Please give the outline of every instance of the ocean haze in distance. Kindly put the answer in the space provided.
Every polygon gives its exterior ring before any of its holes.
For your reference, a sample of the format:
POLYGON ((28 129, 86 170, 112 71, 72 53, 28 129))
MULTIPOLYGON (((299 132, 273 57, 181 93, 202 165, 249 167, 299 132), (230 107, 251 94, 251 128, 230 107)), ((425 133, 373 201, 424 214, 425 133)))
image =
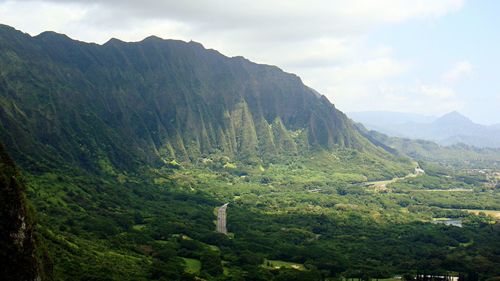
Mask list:
POLYGON ((381 132, 390 136, 415 139, 421 139, 434 141, 442 145, 466 144, 477 147, 500 148, 500 124, 490 125, 483 125, 475 123, 465 116, 456 111, 451 112, 439 117, 397 112, 373 111, 367 112, 352 112, 346 114, 353 120, 362 124, 369 129, 381 132))
POLYGON ((365 0, 345 1, 251 1, 156 1, 76 0, 60 1, 54 0, 0 1, 0 22, 35 35, 49 29, 64 34, 74 39, 102 44, 112 38, 128 41, 139 41, 151 35, 169 39, 193 40, 229 56, 243 56, 253 61, 278 66, 284 70, 299 75, 306 84, 328 97, 342 111, 366 111, 370 110, 399 111, 438 116, 457 110, 484 124, 500 123, 500 83, 496 76, 500 71, 500 55, 496 48, 500 43, 498 31, 500 2, 491 0, 481 1, 450 0, 436 1, 425 0, 407 1, 386 0, 378 1, 365 0))

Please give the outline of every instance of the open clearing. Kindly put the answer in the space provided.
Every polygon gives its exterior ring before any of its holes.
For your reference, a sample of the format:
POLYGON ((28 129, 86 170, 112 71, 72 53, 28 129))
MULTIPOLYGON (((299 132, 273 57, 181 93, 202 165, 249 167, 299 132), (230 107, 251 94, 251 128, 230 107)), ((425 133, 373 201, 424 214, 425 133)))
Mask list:
POLYGON ((201 263, 200 261, 196 259, 186 258, 182 258, 184 261, 186 265, 186 272, 194 274, 198 274, 200 272, 201 268, 201 263))
POLYGON ((263 266, 267 268, 272 268, 276 269, 281 268, 290 268, 298 270, 306 270, 303 264, 289 262, 278 260, 267 260, 267 258, 264 262, 263 266))
POLYGON ((476 214, 476 215, 480 213, 485 213, 485 214, 493 217, 497 219, 500 219, 500 211, 498 210, 480 210, 467 209, 463 210, 466 211, 472 214, 476 214))

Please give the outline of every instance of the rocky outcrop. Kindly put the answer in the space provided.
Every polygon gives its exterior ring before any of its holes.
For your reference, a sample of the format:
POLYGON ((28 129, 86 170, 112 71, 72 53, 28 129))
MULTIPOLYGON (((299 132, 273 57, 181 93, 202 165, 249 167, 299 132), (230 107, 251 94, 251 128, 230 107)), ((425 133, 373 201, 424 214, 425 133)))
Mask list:
POLYGON ((11 159, 5 152, 2 145, 0 143, 0 248, 0 280, 5 281, 36 281, 48 279, 44 268, 40 259, 40 255, 46 255, 37 249, 38 241, 33 218, 33 213, 26 202, 24 185, 20 179, 20 175, 11 159))

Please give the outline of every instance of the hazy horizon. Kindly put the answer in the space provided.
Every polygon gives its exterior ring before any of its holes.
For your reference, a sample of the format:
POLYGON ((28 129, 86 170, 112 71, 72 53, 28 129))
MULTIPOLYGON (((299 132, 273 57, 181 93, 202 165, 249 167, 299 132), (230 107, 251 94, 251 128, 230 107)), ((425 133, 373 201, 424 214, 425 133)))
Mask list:
POLYGON ((0 1, 0 22, 33 35, 49 30, 66 34, 76 40, 103 43, 112 38, 128 41, 138 41, 151 35, 169 39, 193 40, 229 56, 243 56, 255 62, 276 65, 286 71, 299 75, 306 84, 328 97, 338 108, 346 112, 373 111, 390 111, 438 116, 456 110, 475 122, 486 125, 500 123, 500 83, 496 78, 500 57, 495 48, 498 39, 496 27, 499 22, 496 16, 500 3, 491 0, 478 2, 456 0, 436 1, 415 1, 405 4, 399 1, 353 1, 348 3, 340 1, 320 1, 314 5, 302 0, 286 5, 257 1, 250 7, 243 1, 227 3, 220 1, 208 1, 203 3, 166 1, 59 1, 55 0, 15 1, 0 1))
MULTIPOLYGON (((421 117, 426 118, 438 119, 444 116, 455 112, 465 117, 470 120, 474 123, 481 125, 489 126, 494 125, 499 125, 500 123, 492 123, 490 124, 478 122, 468 116, 457 110, 455 110, 441 114, 434 115, 430 114, 422 114, 410 112, 395 111, 385 110, 367 110, 365 111, 346 111, 345 113, 349 116, 352 114, 371 113, 376 114, 378 113, 383 114, 387 113, 392 114, 404 114, 413 115, 421 117)), ((431 121, 427 121, 427 122, 420 122, 422 123, 432 122, 431 121)))

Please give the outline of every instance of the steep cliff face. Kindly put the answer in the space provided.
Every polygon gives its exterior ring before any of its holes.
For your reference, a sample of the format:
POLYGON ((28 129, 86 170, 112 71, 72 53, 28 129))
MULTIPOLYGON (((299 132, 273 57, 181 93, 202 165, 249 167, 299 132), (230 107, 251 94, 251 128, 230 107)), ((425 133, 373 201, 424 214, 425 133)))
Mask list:
POLYGON ((0 280, 10 280, 23 281, 47 279, 43 272, 39 256, 41 252, 37 248, 38 243, 35 233, 35 226, 32 213, 29 209, 24 195, 25 190, 24 186, 20 180, 20 176, 13 162, 5 152, 3 147, 0 143, 0 242, 0 280))
POLYGON ((113 39, 103 45, 83 43, 49 31, 33 37, 6 26, 0 26, 0 136, 15 158, 25 166, 43 164, 49 167, 55 163, 69 163, 91 168, 107 162, 118 168, 129 168, 145 163, 157 163, 171 158, 194 161, 207 154, 218 153, 252 162, 269 159, 276 155, 297 153, 313 149, 329 149, 337 146, 361 149, 375 146, 365 139, 346 117, 323 96, 304 85, 298 77, 273 66, 255 64, 241 57, 229 58, 213 50, 208 50, 198 43, 177 41, 150 37, 136 43, 128 43, 113 39))

